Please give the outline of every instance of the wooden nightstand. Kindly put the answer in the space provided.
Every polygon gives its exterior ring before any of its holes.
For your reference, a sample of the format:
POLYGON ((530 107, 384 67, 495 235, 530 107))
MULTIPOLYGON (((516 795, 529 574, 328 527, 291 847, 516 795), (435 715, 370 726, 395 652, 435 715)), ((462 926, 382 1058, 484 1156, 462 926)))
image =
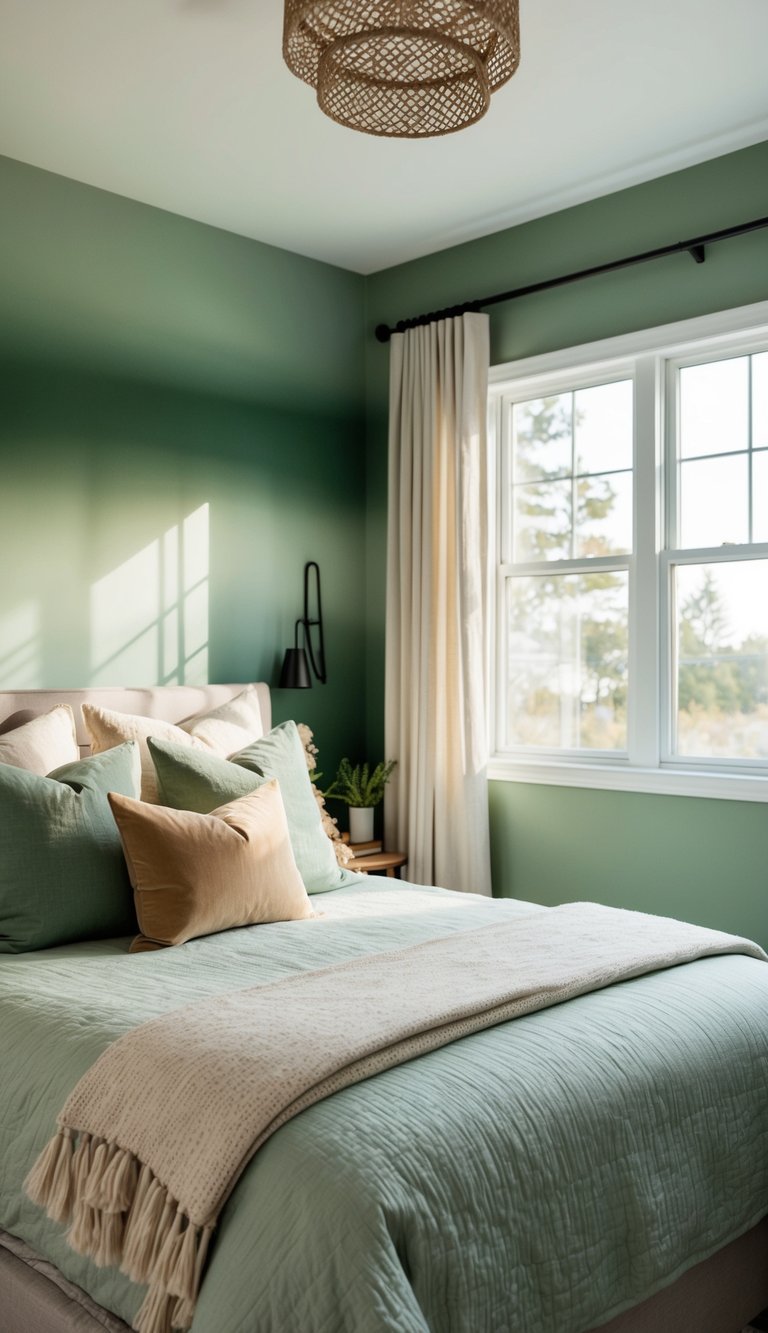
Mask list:
MULTIPOLYGON (((381 852, 364 856, 350 862, 347 868, 357 873, 369 873, 384 874, 388 877, 400 877, 400 869, 407 861, 407 854, 400 852, 381 852)), ((350 844, 353 851, 354 844, 350 844)))

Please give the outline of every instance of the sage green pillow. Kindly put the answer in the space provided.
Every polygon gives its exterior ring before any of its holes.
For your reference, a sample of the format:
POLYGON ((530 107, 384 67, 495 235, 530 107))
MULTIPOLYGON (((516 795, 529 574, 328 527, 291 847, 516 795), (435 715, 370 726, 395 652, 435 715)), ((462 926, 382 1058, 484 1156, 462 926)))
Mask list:
POLYGON ((173 808, 209 813, 221 805, 245 795, 267 780, 277 778, 285 808, 293 853, 306 889, 311 894, 330 890, 357 879, 338 866, 332 845, 323 828, 320 812, 311 787, 303 746, 295 722, 286 722, 226 760, 201 750, 193 750, 173 742, 151 738, 148 743, 157 774, 160 802, 173 808))
POLYGON ((207 814, 221 806, 250 793, 262 784, 263 779, 211 751, 191 748, 183 744, 163 738, 149 737, 147 743, 156 773, 159 804, 172 809, 207 814))
POLYGON ((106 796, 111 791, 138 798, 140 786, 139 746, 129 742, 102 754, 65 765, 45 777, 14 767, 0 764, 0 953, 18 953, 91 938, 126 935, 137 932, 132 890, 117 829, 106 796))

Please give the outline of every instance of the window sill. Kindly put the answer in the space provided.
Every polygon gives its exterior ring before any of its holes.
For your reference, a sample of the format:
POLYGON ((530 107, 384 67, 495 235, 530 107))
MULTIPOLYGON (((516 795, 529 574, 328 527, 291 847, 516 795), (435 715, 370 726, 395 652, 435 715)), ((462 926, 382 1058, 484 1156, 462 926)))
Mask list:
POLYGON ((768 776, 705 772, 679 768, 646 769, 595 763, 572 764, 534 761, 496 755, 488 763, 488 778, 492 780, 652 794, 735 800, 768 803, 768 776))

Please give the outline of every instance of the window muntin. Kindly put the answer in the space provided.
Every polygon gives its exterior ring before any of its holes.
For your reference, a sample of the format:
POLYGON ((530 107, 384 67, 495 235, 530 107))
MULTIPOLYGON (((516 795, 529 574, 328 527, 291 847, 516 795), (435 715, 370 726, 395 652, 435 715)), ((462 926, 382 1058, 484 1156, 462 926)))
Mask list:
MULTIPOLYGON (((727 658, 729 670, 761 690, 768 657, 754 641, 763 635, 762 621, 713 646, 711 663, 683 660, 680 616, 684 600, 695 597, 709 565, 742 569, 751 561, 762 576, 768 561, 768 305, 747 310, 658 330, 656 351, 653 330, 576 350, 570 372, 566 352, 521 363, 518 391, 497 372, 492 380, 501 450, 499 594, 497 600, 496 776, 541 769, 541 781, 570 781, 569 772, 589 785, 615 785, 637 790, 670 790, 729 796, 768 774, 762 719, 763 696, 746 697, 737 716, 721 679, 718 712, 703 740, 702 717, 691 710, 692 686, 717 675, 716 658, 727 658), (630 488, 612 498, 611 517, 617 531, 598 534, 603 544, 591 550, 580 534, 576 485, 583 474, 593 487, 601 465, 578 448, 577 397, 602 384, 636 383, 637 495, 630 488), (628 594, 626 654, 600 695, 587 695, 585 662, 575 646, 590 607, 575 592, 576 578, 596 566, 614 576, 623 573, 628 594), (526 431, 547 400, 557 400, 561 419, 535 457, 515 457, 515 409, 526 431), (519 610, 525 601, 525 578, 546 604, 533 631, 519 610), (706 376, 710 373, 730 388, 727 408, 706 401, 706 376), (634 511, 636 551, 626 537, 626 509, 634 511), (554 586, 560 587, 558 638, 554 644, 554 586), (750 333, 734 334, 741 313, 752 316, 750 333), (522 706, 530 695, 537 699, 538 714, 522 706), (543 599, 540 579, 550 576, 549 597, 543 599), (687 330, 693 325, 702 341, 697 347, 687 330), (546 488, 538 493, 517 490, 527 484, 546 488), (659 783, 642 786, 653 768, 659 783), (534 533, 549 521, 543 540, 534 533), (697 489, 708 501, 695 502, 697 489)), ((613 489, 625 479, 618 447, 609 474, 613 489)), ((745 799, 763 799, 761 786, 745 799)))
POLYGON ((673 410, 667 448, 677 480, 670 499, 668 564, 671 583, 667 617, 668 666, 672 678, 667 719, 669 761, 751 766, 768 764, 768 560, 759 559, 759 543, 768 539, 768 447, 756 447, 763 438, 765 405, 768 400, 768 355, 764 351, 699 359, 694 364, 672 363, 669 385, 673 410))
POLYGON ((765 530, 765 455, 762 450, 768 449, 768 352, 700 362, 679 368, 679 428, 677 444, 678 468, 678 515, 679 547, 683 549, 745 544, 764 539, 756 534, 765 530))
POLYGON ((629 566, 633 529, 633 379, 607 378, 572 385, 546 396, 510 399, 506 411, 507 485, 505 493, 505 526, 511 558, 506 568, 501 612, 505 642, 502 695, 502 747, 583 753, 626 754, 629 598, 629 566))
POLYGON ((631 380, 618 380, 512 404, 512 499, 513 561, 523 563, 629 553, 632 546, 632 482, 633 416, 631 380))

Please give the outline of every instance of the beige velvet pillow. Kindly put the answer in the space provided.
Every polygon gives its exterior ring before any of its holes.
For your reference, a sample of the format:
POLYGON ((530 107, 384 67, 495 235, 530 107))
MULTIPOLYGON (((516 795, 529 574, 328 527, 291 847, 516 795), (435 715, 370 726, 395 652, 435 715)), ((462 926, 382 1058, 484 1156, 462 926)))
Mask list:
POLYGON ((74 716, 71 707, 58 704, 48 712, 0 736, 0 762, 26 770, 41 776, 46 776, 54 770, 65 765, 78 762, 81 757, 76 737, 74 716))
POLYGON ((153 806, 110 792, 109 801, 119 830, 133 888, 137 918, 141 932, 130 948, 132 952, 180 944, 190 939, 239 926, 308 918, 315 916, 294 859, 279 784, 274 779, 245 796, 205 814, 153 806))
POLYGON ((210 749, 226 758, 262 737, 264 733, 258 691, 254 686, 249 686, 231 700, 205 713, 196 715, 180 724, 183 730, 199 740, 210 749))
POLYGON ((172 723, 137 715, 127 714, 89 704, 82 704, 82 713, 91 742, 93 754, 97 754, 129 741, 136 741, 139 746, 141 769, 141 800, 157 804, 159 799, 155 771, 146 742, 149 736, 203 749, 203 743, 172 723))

